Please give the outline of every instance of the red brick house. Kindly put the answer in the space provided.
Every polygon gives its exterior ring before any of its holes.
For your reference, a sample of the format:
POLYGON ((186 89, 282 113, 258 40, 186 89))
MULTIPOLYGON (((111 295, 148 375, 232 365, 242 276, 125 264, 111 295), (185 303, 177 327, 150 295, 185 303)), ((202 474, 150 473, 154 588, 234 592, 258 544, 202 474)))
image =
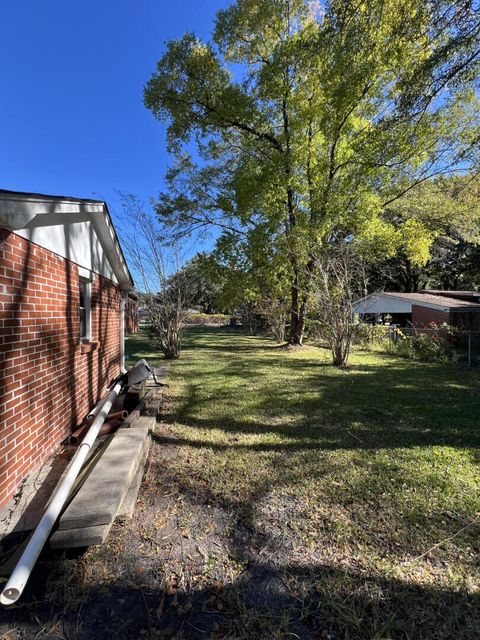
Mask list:
POLYGON ((133 315, 134 300, 128 301, 128 293, 134 286, 105 202, 5 191, 0 191, 0 506, 4 505, 16 490, 23 478, 46 460, 104 393, 109 383, 124 367, 125 309, 129 304, 133 315))
POLYGON ((433 322, 439 325, 443 323, 462 329, 479 331, 480 327, 480 292, 470 291, 425 291, 414 293, 386 292, 371 294, 355 304, 355 311, 366 320, 383 320, 387 315, 391 317, 391 322, 403 326, 412 325, 419 328, 424 328, 433 322))

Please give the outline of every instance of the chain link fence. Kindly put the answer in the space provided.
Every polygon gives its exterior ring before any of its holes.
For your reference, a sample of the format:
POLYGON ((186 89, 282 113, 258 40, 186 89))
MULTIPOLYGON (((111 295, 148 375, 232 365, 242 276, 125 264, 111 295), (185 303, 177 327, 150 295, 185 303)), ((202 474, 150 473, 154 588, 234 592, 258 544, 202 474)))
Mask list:
MULTIPOLYGON (((453 359, 458 362, 463 363, 469 367, 480 367, 480 331, 472 331, 454 328, 454 327, 431 327, 422 328, 412 327, 402 328, 391 326, 385 328, 385 338, 389 343, 390 350, 394 352, 399 350, 400 343, 407 338, 416 340, 421 347, 423 341, 426 354, 428 356, 428 341, 433 347, 438 346, 437 353, 442 349, 448 356, 450 352, 453 359)), ((435 349, 432 347, 432 356, 435 356, 435 349)))

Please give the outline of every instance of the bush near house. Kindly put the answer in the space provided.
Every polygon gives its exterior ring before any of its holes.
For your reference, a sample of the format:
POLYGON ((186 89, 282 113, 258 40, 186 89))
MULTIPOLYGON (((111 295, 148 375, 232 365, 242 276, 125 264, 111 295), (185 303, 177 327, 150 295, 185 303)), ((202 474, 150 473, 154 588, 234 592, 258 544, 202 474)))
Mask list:
POLYGON ((354 345, 362 349, 371 350, 375 348, 382 348, 389 339, 390 332, 391 330, 389 326, 381 325, 376 325, 360 322, 354 327, 353 341, 354 345))
POLYGON ((427 327, 420 329, 412 327, 403 329, 386 325, 375 325, 364 323, 356 325, 354 333, 354 345, 360 349, 381 351, 413 360, 424 362, 433 362, 444 363, 454 361, 458 358, 457 350, 459 334, 456 329, 446 324, 438 325, 432 321, 427 327))
POLYGON ((456 356, 453 339, 456 335, 455 329, 445 324, 440 326, 432 322, 429 326, 427 330, 423 330, 406 333, 400 329, 395 329, 395 339, 390 342, 390 348, 397 355, 415 360, 426 362, 446 362, 455 360, 456 356))

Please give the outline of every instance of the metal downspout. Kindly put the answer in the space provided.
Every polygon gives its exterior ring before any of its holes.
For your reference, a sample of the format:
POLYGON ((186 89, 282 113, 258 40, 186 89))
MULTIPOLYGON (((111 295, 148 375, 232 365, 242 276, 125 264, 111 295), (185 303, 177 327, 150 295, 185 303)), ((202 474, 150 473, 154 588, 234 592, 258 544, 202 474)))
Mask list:
POLYGON ((126 373, 125 362, 125 319, 126 297, 122 296, 120 306, 120 320, 119 324, 120 328, 119 330, 120 336, 120 368, 122 373, 126 373))

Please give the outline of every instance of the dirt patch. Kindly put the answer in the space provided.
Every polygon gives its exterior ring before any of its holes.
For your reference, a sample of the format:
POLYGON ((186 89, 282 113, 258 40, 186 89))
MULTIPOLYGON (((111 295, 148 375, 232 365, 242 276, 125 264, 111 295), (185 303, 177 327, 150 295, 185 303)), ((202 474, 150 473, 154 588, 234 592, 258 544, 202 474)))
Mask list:
POLYGON ((288 344, 285 344, 277 345, 273 348, 277 350, 291 352, 304 351, 302 350, 312 349, 311 345, 307 346, 306 345, 292 344, 286 343, 288 344))
MULTIPOLYGON (((204 494, 190 495, 181 490, 172 473, 178 453, 175 435, 165 426, 158 429, 151 451, 134 516, 129 522, 115 523, 105 544, 78 554, 58 556, 45 552, 36 567, 19 605, 0 611, 0 637, 11 640, 74 638, 89 640, 144 638, 175 638, 189 640, 200 638, 282 638, 287 628, 297 628, 297 638, 314 638, 299 619, 292 624, 289 613, 295 602, 285 585, 281 569, 290 548, 288 544, 279 545, 282 534, 277 524, 265 527, 263 532, 250 527, 244 515, 204 499, 204 494)), ((294 515, 298 507, 286 499, 283 511, 294 515)), ((269 513, 269 506, 260 506, 259 513, 269 513)))
POLYGON ((114 524, 105 545, 89 548, 84 553, 59 556, 44 552, 33 573, 19 605, 0 610, 0 637, 6 640, 64 638, 92 639, 157 637, 174 638, 221 637, 222 621, 232 615, 226 604, 226 586, 234 583, 243 568, 243 564, 230 554, 227 534, 230 530, 230 519, 226 512, 217 506, 196 503, 180 493, 177 485, 167 470, 174 464, 177 453, 174 434, 165 429, 159 429, 157 436, 163 439, 163 444, 153 443, 133 519, 126 522, 114 524))
MULTIPOLYGON (((425 590, 396 580, 372 577, 355 558, 355 550, 343 557, 330 541, 331 527, 343 521, 348 526, 347 513, 337 512, 334 524, 320 511, 313 521, 309 503, 287 493, 275 490, 262 494, 245 506, 215 498, 200 481, 192 491, 179 469, 180 444, 173 429, 162 423, 157 428, 133 519, 113 526, 106 543, 80 554, 60 557, 44 553, 18 606, 0 610, 0 637, 9 640, 45 639, 112 640, 151 638, 265 640, 292 638, 307 640, 355 638, 359 640, 376 637, 379 617, 390 621, 383 637, 400 640, 413 602, 425 602, 425 590)), ((474 638, 479 611, 476 597, 431 589, 428 609, 423 608, 422 628, 429 634, 412 633, 410 638, 474 638), (447 605, 452 613, 441 626, 436 625, 439 611, 447 605), (466 608, 472 613, 467 621, 462 615, 466 608)))

